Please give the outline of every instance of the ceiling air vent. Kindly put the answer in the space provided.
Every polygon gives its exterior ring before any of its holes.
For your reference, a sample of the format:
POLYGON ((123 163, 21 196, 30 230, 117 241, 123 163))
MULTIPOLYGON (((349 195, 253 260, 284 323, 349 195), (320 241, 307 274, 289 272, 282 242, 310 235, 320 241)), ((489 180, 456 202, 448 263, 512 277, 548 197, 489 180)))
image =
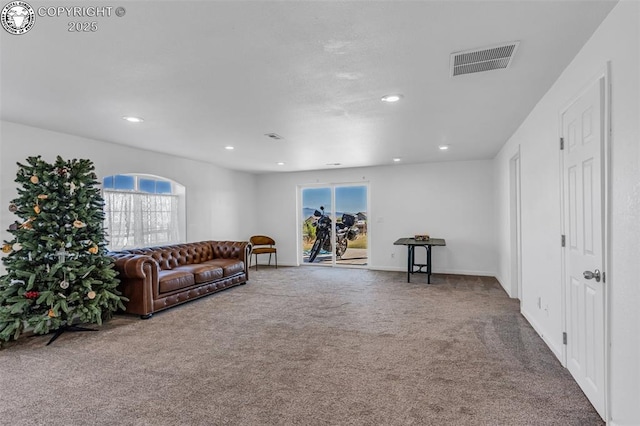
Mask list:
POLYGON ((451 53, 451 77, 455 76, 492 70, 507 68, 510 64, 520 42, 512 42, 483 48, 451 53))

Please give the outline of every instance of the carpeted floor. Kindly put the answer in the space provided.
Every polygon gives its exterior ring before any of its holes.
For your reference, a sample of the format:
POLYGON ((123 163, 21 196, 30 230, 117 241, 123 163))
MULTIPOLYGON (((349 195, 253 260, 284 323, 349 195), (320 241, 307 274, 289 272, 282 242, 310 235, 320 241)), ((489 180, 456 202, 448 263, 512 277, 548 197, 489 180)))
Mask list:
POLYGON ((50 346, 45 346, 50 336, 24 338, 0 351, 0 424, 27 425, 597 425, 604 424, 574 381, 520 314, 517 301, 509 299, 494 278, 435 275, 428 286, 423 276, 414 277, 409 285, 403 273, 316 267, 287 268, 251 270, 250 283, 160 313, 145 322, 134 316, 117 315, 97 332, 66 333, 50 346))

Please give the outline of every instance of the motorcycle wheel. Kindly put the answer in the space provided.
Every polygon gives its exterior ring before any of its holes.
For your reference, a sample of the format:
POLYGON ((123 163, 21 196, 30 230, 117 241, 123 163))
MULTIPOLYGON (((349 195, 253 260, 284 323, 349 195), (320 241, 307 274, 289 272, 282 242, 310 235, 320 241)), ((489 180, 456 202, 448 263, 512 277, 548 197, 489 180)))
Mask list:
POLYGON ((336 255, 337 257, 341 257, 346 251, 348 243, 346 238, 342 238, 344 239, 338 241, 336 245, 336 255))
POLYGON ((320 238, 316 238, 312 247, 310 253, 308 261, 310 263, 314 262, 314 261, 319 253, 322 245, 321 243, 321 239, 320 238))

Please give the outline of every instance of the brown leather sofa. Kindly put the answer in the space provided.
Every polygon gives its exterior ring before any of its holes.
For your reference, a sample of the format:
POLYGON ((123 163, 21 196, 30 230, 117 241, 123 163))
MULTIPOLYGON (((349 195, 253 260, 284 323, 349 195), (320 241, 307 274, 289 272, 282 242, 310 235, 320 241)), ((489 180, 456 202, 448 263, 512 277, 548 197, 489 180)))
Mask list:
POLYGON ((199 297, 247 282, 249 276, 248 267, 251 246, 250 242, 220 241, 204 241, 199 242, 156 247, 142 248, 108 253, 115 261, 115 268, 118 272, 120 281, 119 290, 130 300, 125 303, 126 312, 139 315, 144 319, 150 318, 154 313, 199 297))

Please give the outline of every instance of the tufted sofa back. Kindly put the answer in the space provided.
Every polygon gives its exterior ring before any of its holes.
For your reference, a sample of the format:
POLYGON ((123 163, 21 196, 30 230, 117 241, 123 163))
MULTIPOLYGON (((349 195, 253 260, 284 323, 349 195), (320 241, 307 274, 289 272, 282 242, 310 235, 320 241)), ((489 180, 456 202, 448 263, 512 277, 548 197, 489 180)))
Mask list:
POLYGON ((158 263, 160 270, 169 270, 182 265, 199 263, 218 258, 243 258, 242 252, 246 244, 239 242, 217 241, 206 241, 200 242, 133 249, 120 251, 119 254, 133 254, 146 255, 151 257, 158 263))
POLYGON ((246 246, 246 242, 214 241, 210 241, 213 252, 213 258, 244 258, 242 252, 246 246))

